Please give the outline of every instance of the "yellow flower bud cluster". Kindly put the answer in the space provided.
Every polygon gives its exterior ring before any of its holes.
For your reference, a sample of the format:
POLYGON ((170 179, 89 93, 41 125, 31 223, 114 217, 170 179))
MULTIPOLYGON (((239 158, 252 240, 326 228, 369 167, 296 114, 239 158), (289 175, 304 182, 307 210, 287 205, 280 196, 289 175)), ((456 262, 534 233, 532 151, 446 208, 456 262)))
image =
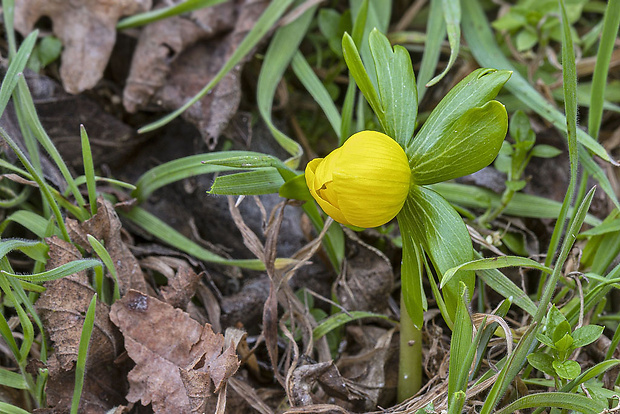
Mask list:
POLYGON ((410 186, 411 172, 406 154, 400 145, 387 135, 373 131, 362 131, 351 136, 341 147, 336 149, 324 158, 314 159, 308 163, 305 172, 305 179, 311 194, 325 212, 338 222, 343 224, 366 228, 379 226, 385 224, 397 215, 404 205, 410 186))

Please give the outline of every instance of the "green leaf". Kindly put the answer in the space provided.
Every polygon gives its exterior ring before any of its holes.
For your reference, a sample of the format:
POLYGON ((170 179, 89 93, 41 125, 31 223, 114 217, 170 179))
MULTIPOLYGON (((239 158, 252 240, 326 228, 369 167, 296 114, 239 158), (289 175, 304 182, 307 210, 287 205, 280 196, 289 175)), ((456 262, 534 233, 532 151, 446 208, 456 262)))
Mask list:
POLYGON ((279 196, 284 198, 300 200, 311 201, 313 200, 313 198, 309 191, 306 183, 304 174, 301 174, 285 182, 280 188, 278 192, 279 196))
POLYGON ((301 16, 291 23, 278 29, 271 40, 258 78, 257 91, 257 102, 260 114, 276 140, 287 152, 293 156, 292 165, 297 166, 299 158, 303 152, 299 144, 276 127, 272 120, 272 107, 276 89, 286 69, 296 53, 313 17, 316 7, 314 6, 305 11, 301 16))
POLYGON ((473 341, 473 326, 467 305, 469 294, 464 284, 460 283, 460 294, 457 299, 456 312, 450 345, 449 377, 448 378, 448 406, 453 402, 454 396, 457 391, 463 391, 466 389, 468 376, 472 361, 467 358, 469 352, 472 347, 475 349, 476 345, 473 341))
POLYGON ((30 414, 29 411, 23 410, 23 409, 10 404, 4 402, 0 402, 0 412, 8 414, 30 414))
POLYGON ((428 307, 422 280, 423 273, 422 253, 420 243, 414 236, 414 218, 403 211, 398 216, 398 222, 401 234, 402 242, 402 263, 401 272, 402 298, 405 304, 409 316, 416 327, 421 330, 423 324, 423 314, 428 307))
POLYGON ((536 369, 555 378, 556 374, 554 370, 553 365, 554 360, 552 356, 543 352, 536 352, 528 355, 527 358, 528 362, 536 369))
POLYGON ((533 147, 531 154, 532 156, 542 158, 552 158, 562 154, 562 150, 555 147, 548 145, 540 144, 533 147))
POLYGON ((71 414, 77 414, 82 393, 85 378, 86 364, 88 353, 89 344, 94 326, 95 322, 95 318, 97 294, 95 293, 92 298, 86 313, 82 328, 75 367, 75 377, 74 390, 71 407, 71 414))
POLYGON ((577 348, 585 346, 590 344, 597 340, 602 334, 604 330, 604 326, 591 325, 587 325, 576 329, 571 335, 573 339, 573 348, 577 348))
POLYGON ((26 275, 24 274, 17 274, 1 270, 0 269, 0 274, 3 275, 30 282, 43 282, 58 279, 84 270, 99 266, 101 266, 101 262, 94 259, 82 259, 78 260, 75 260, 48 271, 26 275))
MULTIPOLYGON (((448 202, 432 190, 424 187, 412 186, 405 204, 401 213, 407 216, 411 225, 411 235, 414 241, 419 244, 430 258, 432 263, 439 275, 443 275, 448 269, 472 260, 473 256, 473 250, 470 237, 466 227, 460 216, 448 202)), ((459 282, 463 281, 471 293, 474 288, 474 272, 465 270, 443 287, 443 294, 449 317, 453 320, 459 298, 459 282)))
POLYGON ((609 221, 605 221, 599 225, 588 230, 580 233, 579 238, 602 235, 615 232, 620 231, 620 217, 609 221))
POLYGON ((274 168, 260 168, 249 172, 245 172, 221 176, 217 177, 208 193, 220 195, 256 195, 277 193, 284 182, 279 172, 274 168))
POLYGON ((160 8, 147 12, 134 15, 123 19, 118 22, 116 28, 118 30, 123 30, 144 25, 174 16, 175 16, 222 3, 228 0, 186 0, 176 4, 166 7, 160 8))
POLYGON ((509 414, 529 408, 544 407, 553 407, 571 410, 585 414, 597 414, 604 411, 607 407, 599 402, 581 395, 565 393, 564 392, 546 392, 531 394, 520 398, 516 401, 496 411, 496 414, 509 414))
POLYGON ((579 364, 575 361, 570 360, 564 361, 560 361, 554 360, 552 364, 555 371, 559 377, 564 379, 571 380, 577 377, 581 372, 581 368, 579 364))
MULTIPOLYGON (((451 135, 451 129, 454 124, 469 111, 475 108, 482 107, 495 97, 501 88, 511 76, 510 71, 499 71, 492 69, 477 69, 451 89, 432 112, 410 145, 405 149, 410 160, 418 160, 428 152, 432 152, 437 145, 441 145, 440 141, 451 135)), ((499 108, 494 104, 485 109, 499 117, 499 108)), ((478 112, 479 116, 486 112, 478 112)))
POLYGON ((505 182, 506 188, 513 191, 519 191, 525 187, 527 183, 525 180, 510 180, 505 182))
MULTIPOLYGON (((492 66, 497 68, 515 71, 510 81, 506 84, 506 88, 535 111, 542 117, 550 122, 560 130, 566 132, 566 117, 535 90, 523 76, 516 72, 513 64, 506 58, 496 42, 494 35, 489 26, 484 11, 477 0, 470 0, 462 4, 463 9, 462 24, 463 34, 471 49, 473 55, 481 66, 492 66)), ((584 131, 578 130, 577 135, 578 140, 591 151, 603 159, 611 162, 611 159, 603 147, 584 131)), ((610 198, 617 198, 611 193, 610 198)))
POLYGON ((388 320, 390 319, 385 315, 361 311, 352 311, 347 313, 339 313, 331 316, 319 324, 313 331, 313 338, 315 341, 341 326, 352 321, 364 318, 378 318, 388 320))
POLYGON ((415 128, 417 113, 418 102, 416 84, 411 59, 408 51, 399 45, 392 48, 387 38, 375 28, 370 34, 369 38, 370 50, 372 55, 377 76, 377 85, 382 107, 384 111, 384 120, 379 116, 384 131, 404 148, 410 143, 415 128))
POLYGON ((555 341, 555 347, 558 352, 563 352, 561 353, 568 351, 572 346, 573 340, 570 334, 571 333, 566 333, 560 338, 556 340, 555 341))
POLYGON ((350 11, 348 10, 344 13, 342 15, 333 9, 324 8, 319 11, 317 20, 319 29, 328 41, 330 49, 337 55, 342 56, 342 46, 341 42, 342 36, 345 32, 352 31, 350 11))
POLYGON ((425 141, 422 132, 416 136, 412 144, 408 149, 409 161, 412 168, 412 182, 420 185, 433 184, 473 173, 488 165, 496 158, 506 134, 508 128, 506 111, 503 105, 496 101, 491 101, 480 107, 471 108, 464 113, 450 125, 437 125, 442 128, 434 131, 425 141))
POLYGON ((325 114, 336 135, 340 134, 342 119, 334 102, 329 93, 321 81, 315 73, 299 50, 294 56, 292 62, 292 67, 297 77, 319 105, 325 114))
POLYGON ((553 340, 546 335, 542 333, 538 332, 536 335, 536 339, 543 344, 547 346, 552 349, 556 349, 555 342, 554 344, 553 340))
POLYGON ((0 368, 0 384, 3 386, 12 388, 17 389, 21 389, 23 390, 28 389, 28 385, 24 378, 21 374, 14 372, 8 370, 4 368, 0 368))
POLYGON ((449 71, 458 57, 461 37, 460 23, 461 15, 460 0, 442 0, 442 4, 448 37, 451 50, 450 57, 447 65, 443 72, 427 83, 427 86, 432 86, 441 80, 449 71))
POLYGON ((377 91, 374 86, 362 61, 360 54, 353 40, 349 34, 345 33, 342 40, 343 55, 348 68, 352 77, 374 112, 382 125, 385 121, 385 112, 380 98, 377 91))
POLYGON ((444 274, 441 281, 440 287, 443 287, 447 283, 449 283, 458 272, 476 270, 491 269, 495 269, 507 267, 528 267, 541 270, 547 273, 551 273, 552 269, 542 265, 534 260, 528 258, 516 256, 497 256, 499 257, 485 258, 468 262, 447 270, 444 274))
POLYGON ((423 99, 428 86, 428 82, 432 77, 437 66, 439 59, 442 43, 446 33, 445 21, 443 17, 442 0, 431 0, 429 15, 427 21, 426 41, 418 75, 418 81, 417 88, 419 102, 423 99))

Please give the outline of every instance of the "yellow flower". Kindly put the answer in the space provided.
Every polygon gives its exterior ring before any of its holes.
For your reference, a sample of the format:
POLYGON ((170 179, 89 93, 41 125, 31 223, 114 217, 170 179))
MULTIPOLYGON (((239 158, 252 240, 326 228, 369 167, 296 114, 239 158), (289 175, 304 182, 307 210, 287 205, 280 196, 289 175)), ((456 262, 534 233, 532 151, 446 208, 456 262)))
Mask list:
POLYGON ((407 157, 401 146, 387 135, 373 131, 362 131, 351 136, 342 147, 336 149, 324 158, 318 158, 309 162, 305 171, 305 179, 311 194, 325 212, 335 220, 343 224, 361 227, 376 227, 386 223, 396 216, 403 206, 409 190, 411 173, 407 157))

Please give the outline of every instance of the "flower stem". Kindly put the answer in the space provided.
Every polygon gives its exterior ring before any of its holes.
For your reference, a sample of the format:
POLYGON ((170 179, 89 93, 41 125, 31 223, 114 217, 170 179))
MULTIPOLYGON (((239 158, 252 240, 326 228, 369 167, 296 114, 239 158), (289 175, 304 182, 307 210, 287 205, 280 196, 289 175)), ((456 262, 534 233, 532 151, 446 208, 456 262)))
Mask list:
POLYGON ((422 377, 422 334, 421 330, 415 326, 408 313, 403 299, 401 294, 400 344, 399 374, 398 383, 398 401, 401 402, 417 393, 421 387, 422 377))

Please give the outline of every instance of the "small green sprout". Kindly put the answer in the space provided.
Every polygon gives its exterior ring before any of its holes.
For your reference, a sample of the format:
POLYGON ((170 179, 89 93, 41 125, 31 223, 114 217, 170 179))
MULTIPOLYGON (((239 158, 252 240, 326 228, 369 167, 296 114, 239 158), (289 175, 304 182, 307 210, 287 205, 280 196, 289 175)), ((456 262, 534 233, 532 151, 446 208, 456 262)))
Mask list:
POLYGON ((550 352, 541 351, 535 352, 527 356, 529 363, 536 369, 552 377, 556 382, 556 388, 560 388, 568 382, 581 374, 581 366, 575 361, 570 359, 571 354, 577 349, 586 346, 597 340, 603 332, 604 327, 596 325, 588 325, 577 328, 573 331, 565 316, 553 305, 548 313, 544 331, 537 333, 536 337, 539 342, 549 348, 550 352))

